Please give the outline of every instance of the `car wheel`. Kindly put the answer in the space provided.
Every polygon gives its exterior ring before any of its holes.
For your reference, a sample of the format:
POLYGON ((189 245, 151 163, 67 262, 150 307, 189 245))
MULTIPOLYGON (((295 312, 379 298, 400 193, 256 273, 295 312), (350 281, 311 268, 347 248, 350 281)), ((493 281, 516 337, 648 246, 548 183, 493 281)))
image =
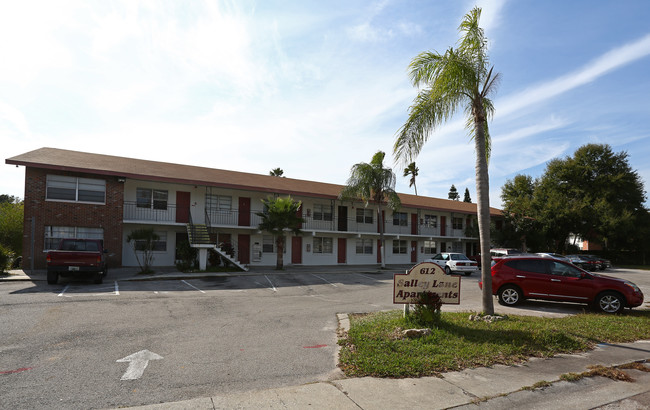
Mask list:
POLYGON ((508 285, 500 289, 498 296, 498 300, 501 305, 508 306, 514 306, 518 304, 523 299, 521 291, 518 287, 512 285, 508 285))
POLYGON ((464 273, 466 277, 467 276, 470 276, 472 273, 472 271, 469 271, 464 273))
POLYGON ((58 272, 49 272, 48 270, 47 275, 47 283, 51 285, 54 285, 58 283, 58 278, 59 276, 58 272))
POLYGON ((450 275, 452 272, 449 266, 446 266, 445 269, 445 273, 448 275, 450 275))
POLYGON ((615 292, 604 292, 597 297, 596 302, 596 308, 601 311, 605 313, 615 314, 621 312, 625 306, 625 303, 621 295, 615 292))

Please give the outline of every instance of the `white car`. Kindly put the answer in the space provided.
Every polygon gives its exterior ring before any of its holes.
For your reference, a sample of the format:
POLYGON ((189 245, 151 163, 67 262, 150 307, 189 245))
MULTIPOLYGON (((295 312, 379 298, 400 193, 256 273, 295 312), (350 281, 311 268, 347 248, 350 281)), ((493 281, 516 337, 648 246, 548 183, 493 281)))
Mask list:
POLYGON ((447 274, 451 274, 455 272, 461 272, 468 276, 478 269, 478 265, 476 261, 470 260, 465 254, 459 253, 440 253, 427 260, 427 262, 432 262, 443 268, 447 274))

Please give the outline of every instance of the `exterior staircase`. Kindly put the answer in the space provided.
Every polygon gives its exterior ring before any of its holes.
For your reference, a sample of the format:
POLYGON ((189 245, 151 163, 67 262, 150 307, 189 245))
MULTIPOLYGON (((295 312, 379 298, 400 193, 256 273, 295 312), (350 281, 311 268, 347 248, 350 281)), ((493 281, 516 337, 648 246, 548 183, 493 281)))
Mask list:
POLYGON ((187 225, 188 238, 191 246, 195 248, 204 248, 208 245, 211 245, 214 250, 220 255, 234 265, 245 271, 250 270, 246 266, 242 264, 232 256, 227 253, 214 243, 207 227, 205 224, 190 224, 187 225))

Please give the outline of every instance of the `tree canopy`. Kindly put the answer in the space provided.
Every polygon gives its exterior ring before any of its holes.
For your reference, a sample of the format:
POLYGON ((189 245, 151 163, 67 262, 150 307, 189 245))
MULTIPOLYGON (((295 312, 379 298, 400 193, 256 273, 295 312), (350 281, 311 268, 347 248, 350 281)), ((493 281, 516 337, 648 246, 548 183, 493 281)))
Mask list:
POLYGON ((298 236, 302 233, 300 229, 301 225, 304 221, 299 214, 302 202, 293 200, 290 196, 287 197, 270 197, 262 200, 265 210, 261 212, 256 213, 261 219, 258 229, 268 232, 274 236, 276 247, 276 269, 283 269, 283 258, 285 243, 285 231, 289 231, 298 236))
POLYGON ((449 191, 448 195, 448 199, 458 201, 460 198, 460 196, 454 184, 452 184, 449 191))
POLYGON ((466 187, 464 194, 464 197, 463 202, 468 203, 472 203, 470 193, 468 188, 466 187))
POLYGON ((415 194, 417 197, 417 193, 416 178, 417 177, 419 172, 419 168, 417 167, 415 162, 411 162, 404 170, 403 176, 405 177, 410 176, 409 183, 409 187, 414 187, 415 194))
POLYGON ((364 202, 367 207, 370 202, 376 203, 377 207, 380 233, 381 253, 381 266, 385 268, 384 218, 382 214, 382 206, 384 202, 391 209, 395 210, 400 207, 401 202, 395 190, 396 181, 396 177, 391 168, 386 168, 383 163, 385 156, 385 152, 379 151, 374 154, 370 163, 359 163, 352 166, 349 179, 339 195, 339 198, 346 200, 360 200, 364 202))

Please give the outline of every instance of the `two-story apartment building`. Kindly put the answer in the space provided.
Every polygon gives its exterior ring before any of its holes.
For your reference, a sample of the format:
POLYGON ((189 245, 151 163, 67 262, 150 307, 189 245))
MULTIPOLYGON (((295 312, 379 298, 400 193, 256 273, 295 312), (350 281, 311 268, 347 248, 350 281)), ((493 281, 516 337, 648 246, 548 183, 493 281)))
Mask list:
MULTIPOLYGON (((171 266, 176 263, 176 245, 187 238, 191 227, 204 226, 210 231, 210 244, 200 244, 204 249, 217 244, 228 244, 242 265, 275 265, 275 243, 270 235, 257 229, 261 218, 255 213, 263 212, 262 199, 272 196, 290 196, 302 202, 301 214, 305 221, 302 226, 302 235, 287 237, 285 264, 303 265, 372 264, 381 262, 379 243, 379 224, 384 223, 387 264, 405 264, 419 262, 441 251, 457 251, 471 255, 477 253, 476 204, 405 194, 400 194, 402 205, 398 211, 385 210, 379 219, 376 205, 338 199, 342 185, 192 166, 49 148, 40 148, 5 160, 7 164, 25 167, 23 267, 45 268, 45 253, 65 237, 99 238, 110 251, 112 266, 137 266, 136 254, 126 238, 134 229, 152 226, 160 238, 155 247, 154 266, 171 266)), ((500 216, 500 211, 492 208, 491 216, 500 216)))

